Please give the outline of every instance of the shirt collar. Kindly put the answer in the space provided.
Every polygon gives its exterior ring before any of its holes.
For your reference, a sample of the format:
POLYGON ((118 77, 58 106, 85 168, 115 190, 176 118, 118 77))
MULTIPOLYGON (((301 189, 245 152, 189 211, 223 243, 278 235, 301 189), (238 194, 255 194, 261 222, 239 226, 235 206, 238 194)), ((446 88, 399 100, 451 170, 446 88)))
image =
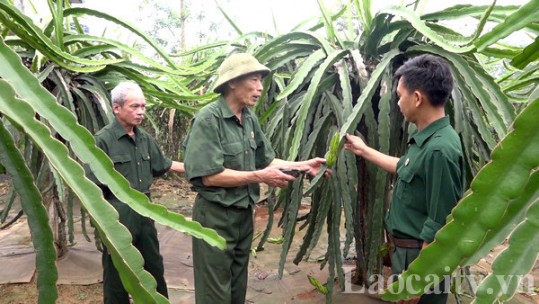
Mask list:
POLYGON ((414 133, 408 141, 409 145, 410 144, 414 142, 420 147, 422 147, 425 142, 434 134, 441 129, 445 127, 450 125, 449 122, 449 118, 450 117, 446 116, 444 117, 439 119, 435 121, 430 124, 424 129, 418 132, 414 133))
MULTIPOLYGON (((223 117, 226 118, 231 118, 235 117, 235 115, 230 108, 227 103, 225 99, 221 96, 219 100, 219 107, 223 117)), ((250 112, 248 108, 246 107, 245 106, 242 110, 242 118, 246 118, 250 117, 250 112)))
MULTIPOLYGON (((119 122, 117 118, 115 118, 112 124, 112 131, 114 135, 116 140, 117 140, 124 136, 128 136, 127 132, 125 130, 119 122)), ((138 128, 139 127, 135 126, 134 129, 135 134, 139 133, 138 132, 138 128)))

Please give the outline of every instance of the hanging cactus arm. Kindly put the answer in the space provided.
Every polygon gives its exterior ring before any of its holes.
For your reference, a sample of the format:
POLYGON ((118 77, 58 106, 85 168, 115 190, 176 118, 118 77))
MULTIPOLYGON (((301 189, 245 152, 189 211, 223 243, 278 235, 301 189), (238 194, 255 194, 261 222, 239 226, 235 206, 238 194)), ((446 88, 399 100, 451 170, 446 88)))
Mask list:
POLYGON ((499 301, 507 301, 514 295, 523 277, 532 269, 536 262, 539 251, 539 210, 539 200, 535 200, 527 212, 526 217, 522 223, 514 230, 509 239, 509 246, 497 257, 492 266, 493 272, 486 277, 477 291, 476 298, 476 303, 495 303, 499 301))
MULTIPOLYGON (((14 187, 21 197, 20 202, 28 221, 36 254, 37 281, 38 295, 39 303, 55 303, 58 295, 56 284, 58 277, 58 273, 55 264, 50 262, 56 260, 56 253, 53 240, 53 233, 48 221, 47 211, 42 203, 42 198, 39 190, 34 183, 34 179, 16 145, 11 136, 0 119, 0 162, 6 169, 7 173, 11 175, 14 187)), ((7 94, 0 94, 0 98, 8 98, 7 94)))
POLYGON ((383 60, 377 65, 370 78, 365 88, 358 99, 356 104, 340 130, 340 140, 342 143, 344 136, 348 133, 353 133, 365 111, 365 107, 368 100, 370 100, 375 93, 379 84, 383 77, 383 73, 395 57, 400 54, 400 50, 392 50, 386 54, 383 60))
POLYGON ((65 108, 58 104, 53 96, 40 85, 35 77, 23 66, 19 57, 4 42, 0 40, 0 62, 3 66, 0 70, 0 76, 9 82, 20 97, 30 104, 40 116, 48 120, 53 129, 65 139, 70 142, 71 147, 79 159, 83 162, 89 164, 92 171, 100 181, 107 184, 113 193, 122 201, 132 202, 131 208, 140 214, 146 216, 180 231, 188 233, 195 237, 203 239, 210 244, 221 248, 225 248, 225 241, 213 230, 202 227, 199 223, 187 219, 181 214, 168 211, 165 207, 151 203, 145 195, 132 189, 126 179, 114 170, 109 157, 100 149, 95 146, 95 141, 87 129, 78 124, 75 116, 65 108))
POLYGON ((119 223, 117 214, 111 205, 106 202, 97 187, 85 177, 84 171, 81 166, 69 157, 67 147, 59 141, 52 137, 49 128, 35 118, 35 111, 24 101, 16 98, 13 88, 4 80, 0 80, 0 89, 3 93, 0 99, 0 107, 5 115, 23 128, 24 132, 28 134, 40 148, 47 159, 77 195, 93 219, 94 224, 99 231, 103 241, 113 256, 118 256, 116 266, 121 274, 123 282, 127 290, 136 301, 141 301, 145 303, 166 303, 166 299, 155 290, 156 282, 150 274, 143 269, 144 262, 140 254, 131 243, 131 236, 125 227, 119 223))

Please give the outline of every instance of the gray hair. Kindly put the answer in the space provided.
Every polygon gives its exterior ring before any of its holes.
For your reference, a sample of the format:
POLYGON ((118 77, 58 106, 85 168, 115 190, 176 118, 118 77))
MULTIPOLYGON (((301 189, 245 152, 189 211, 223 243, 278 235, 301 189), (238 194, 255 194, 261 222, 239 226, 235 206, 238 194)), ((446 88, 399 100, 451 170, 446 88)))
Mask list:
POLYGON ((123 106, 124 103, 128 92, 135 91, 142 93, 142 91, 140 87, 137 83, 130 81, 123 81, 125 82, 120 82, 111 92, 111 103, 113 104, 115 103, 121 106, 123 106))

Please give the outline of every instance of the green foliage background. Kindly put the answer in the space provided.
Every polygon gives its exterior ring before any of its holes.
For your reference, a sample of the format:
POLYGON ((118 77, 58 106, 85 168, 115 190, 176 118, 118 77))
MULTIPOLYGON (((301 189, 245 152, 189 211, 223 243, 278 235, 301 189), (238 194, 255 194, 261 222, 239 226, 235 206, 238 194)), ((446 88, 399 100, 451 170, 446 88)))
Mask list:
MULTIPOLYGON (((167 135, 162 121, 155 118, 172 109, 188 117, 218 96, 210 92, 216 70, 224 58, 234 52, 250 52, 273 71, 265 80, 265 90, 255 109, 279 157, 294 160, 332 154, 334 176, 326 180, 319 176, 309 181, 301 178, 282 191, 270 190, 269 211, 282 207, 283 248, 280 261, 280 275, 297 229, 308 229, 294 263, 308 259, 324 228, 328 230, 328 250, 323 263, 329 270, 327 302, 331 302, 335 278, 344 283, 342 257, 348 255, 353 244, 357 256, 356 283, 370 285, 368 277, 381 271, 380 249, 383 242, 383 218, 393 176, 341 150, 344 133, 362 133, 369 145, 387 154, 398 156, 404 151, 408 136, 414 129, 404 122, 396 104, 392 74, 406 59, 421 53, 434 53, 450 62, 456 85, 447 109, 453 125, 461 137, 467 161, 467 173, 472 189, 454 211, 448 224, 403 277, 418 274, 446 274, 458 267, 472 264, 497 243, 511 235, 509 247, 493 265, 495 274, 527 273, 538 254, 537 242, 523 242, 528 236, 536 239, 538 220, 536 173, 538 153, 534 119, 537 115, 538 81, 538 39, 523 47, 507 46, 499 41, 516 31, 523 30, 536 37, 539 30, 539 0, 531 0, 523 6, 489 6, 457 5, 439 12, 417 15, 418 1, 410 7, 393 7, 374 13, 370 1, 351 0, 333 11, 318 0, 321 16, 313 22, 303 23, 288 33, 275 36, 258 32, 244 33, 222 9, 225 16, 237 33, 237 38, 214 42, 171 55, 143 31, 105 13, 83 8, 72 8, 64 1, 49 2, 52 20, 43 27, 37 25, 7 0, 0 0, 1 43, 0 47, 1 129, 0 163, 13 178, 14 195, 19 195, 34 236, 38 267, 39 303, 52 303, 56 300, 54 249, 44 209, 52 196, 58 208, 72 209, 72 197, 78 196, 113 255, 126 286, 139 303, 168 302, 155 292, 155 281, 142 270, 142 261, 130 243, 130 237, 108 205, 85 177, 79 162, 88 163, 94 172, 137 211, 160 222, 202 238, 217 246, 223 246, 222 239, 213 232, 149 202, 145 196, 129 188, 125 180, 113 170, 110 159, 95 147, 90 135, 112 119, 108 91, 121 80, 127 79, 139 82, 152 108, 154 129, 167 135), (77 18, 91 16, 121 27, 140 38, 157 55, 149 57, 136 48, 111 39, 85 34, 77 18), (443 22, 471 16, 479 21, 474 35, 464 37, 443 22), (307 218, 298 220, 299 204, 305 196, 310 197, 311 211, 307 218), (500 78, 494 78, 487 72, 496 63, 503 63, 506 71, 500 78), (344 218, 346 231, 341 237, 340 224, 344 218), (456 227, 471 226, 464 234, 456 227), (486 24, 495 24, 489 32, 484 30, 486 24)), ((477 302, 508 300, 515 290, 502 293, 494 280, 487 278, 477 291, 477 302), (496 295, 485 295, 487 288, 497 291, 496 295)), ((413 296, 405 291, 387 296, 391 300, 413 296)), ((256 246, 261 250, 267 238, 267 232, 256 246)), ((414 287, 422 288, 428 283, 421 279, 414 287)))

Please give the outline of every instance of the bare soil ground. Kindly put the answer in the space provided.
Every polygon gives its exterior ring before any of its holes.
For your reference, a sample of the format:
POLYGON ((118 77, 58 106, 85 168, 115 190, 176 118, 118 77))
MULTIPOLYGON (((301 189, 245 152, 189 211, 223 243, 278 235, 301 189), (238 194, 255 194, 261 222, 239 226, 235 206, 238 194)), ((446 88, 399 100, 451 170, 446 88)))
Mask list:
MULTIPOLYGON (((163 205, 172 210, 183 214, 186 216, 191 216, 191 209, 196 194, 190 189, 190 184, 183 179, 173 178, 168 179, 157 179, 152 188, 153 201, 163 205)), ((58 285, 58 299, 56 303, 62 304, 81 303, 93 304, 96 303, 102 303, 102 283, 87 285, 58 285)), ((35 275, 31 282, 26 284, 6 284, 0 285, 0 304, 16 304, 37 303, 37 292, 35 279, 35 275)), ((538 262, 532 272, 535 282, 535 293, 526 295, 522 294, 517 295, 510 303, 539 303, 538 289, 537 285, 539 282, 539 264, 538 262)), ((506 246, 502 245, 496 248, 495 252, 485 258, 476 266, 471 270, 475 273, 483 275, 488 273, 493 259, 499 251, 503 250, 506 246)), ((3 202, 8 191, 6 182, 0 179, 0 211, 4 208, 3 202)), ((319 296, 313 288, 312 293, 298 294, 297 300, 303 303, 310 303, 309 299, 319 296)), ((1 267, 9 267, 9 265, 2 265, 1 267)), ((464 303, 470 302, 465 299, 464 303)), ((18 221, 25 221, 23 218, 18 221)), ((349 302, 347 300, 341 303, 349 302)))
MULTIPOLYGON (((171 210, 181 213, 187 216, 191 215, 192 204, 196 195, 190 188, 190 184, 183 179, 173 178, 166 179, 157 179, 152 186, 153 198, 154 201, 164 205, 171 210)), ((77 303, 94 304, 102 303, 102 283, 87 285, 58 285, 58 299, 55 303, 62 304, 73 304, 77 303)), ((37 299, 38 293, 36 285, 36 277, 34 276, 31 282, 26 284, 21 283, 13 284, 0 284, 0 304, 18 304, 37 303, 37 299)), ((0 180, 0 198, 5 196, 8 191, 7 182, 0 180)), ((0 201, 0 211, 4 208, 3 201, 0 201)), ((18 221, 25 221, 24 217, 18 221)), ((18 207, 15 208, 18 212, 18 207)), ((5 264, 0 267, 5 267, 5 264)))
MULTIPOLYGON (((74 303, 98 304, 103 302, 102 297, 102 284, 94 284, 90 285, 58 285, 58 299, 56 303, 63 304, 76 304, 74 303)), ((25 284, 8 284, 0 285, 0 303, 7 304, 20 304, 37 303, 37 290, 34 278, 31 283, 25 284)))

